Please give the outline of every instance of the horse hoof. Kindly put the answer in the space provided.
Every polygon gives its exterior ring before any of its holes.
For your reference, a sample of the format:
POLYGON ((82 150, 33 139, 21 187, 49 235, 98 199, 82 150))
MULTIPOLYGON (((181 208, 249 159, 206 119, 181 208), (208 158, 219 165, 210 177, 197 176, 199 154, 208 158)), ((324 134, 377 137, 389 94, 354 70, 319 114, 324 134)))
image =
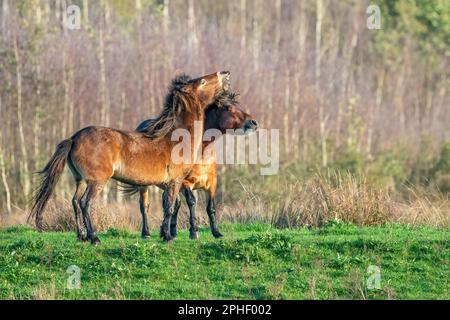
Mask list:
POLYGON ((223 234, 222 234, 217 230, 213 231, 212 232, 212 233, 215 238, 219 238, 223 237, 223 234))
POLYGON ((81 242, 85 242, 89 240, 88 239, 87 236, 78 235, 77 238, 77 240, 81 242))
POLYGON ((195 240, 199 239, 200 235, 198 231, 194 231, 196 232, 190 232, 190 239, 195 240))
POLYGON ((91 239, 91 244, 95 246, 97 246, 101 244, 101 242, 99 238, 97 237, 95 237, 91 239))
POLYGON ((144 235, 141 235, 141 237, 143 240, 150 239, 150 235, 148 234, 144 235))
POLYGON ((170 236, 166 236, 164 237, 163 238, 164 242, 167 244, 172 243, 174 239, 170 236))

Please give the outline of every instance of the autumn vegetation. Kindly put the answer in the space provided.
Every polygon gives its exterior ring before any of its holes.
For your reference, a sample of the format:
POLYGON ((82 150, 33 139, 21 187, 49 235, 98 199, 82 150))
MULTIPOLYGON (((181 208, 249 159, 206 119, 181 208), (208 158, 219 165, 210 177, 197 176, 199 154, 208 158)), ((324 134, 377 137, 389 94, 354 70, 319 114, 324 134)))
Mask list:
MULTIPOLYGON (((133 130, 140 121, 158 114, 169 82, 178 71, 197 76, 218 70, 231 70, 233 90, 239 92, 241 105, 255 116, 261 127, 280 130, 280 169, 277 175, 261 176, 257 165, 220 166, 219 220, 244 223, 264 222, 280 228, 324 226, 330 220, 343 221, 363 226, 396 222, 444 228, 450 225, 450 3, 446 0, 415 1, 295 0, 237 0, 233 1, 177 0, 90 1, 86 0, 0 0, 0 226, 7 226, 25 223, 32 192, 37 185, 37 178, 33 173, 45 166, 57 143, 80 128, 90 125, 101 125, 133 130), (65 11, 69 4, 77 4, 81 10, 80 29, 71 30, 64 27, 65 11), (371 4, 380 5, 382 30, 368 29, 366 8, 371 4)), ((138 230, 140 224, 137 198, 123 198, 116 183, 111 183, 95 208, 94 223, 101 230, 112 228, 138 230)), ((72 182, 67 171, 59 185, 56 198, 44 216, 50 229, 65 231, 74 228, 71 210, 72 182)), ((154 190, 152 194, 153 212, 150 222, 155 229, 161 219, 160 191, 154 190)), ((186 214, 181 214, 181 224, 187 226, 186 214)), ((207 214, 199 214, 205 221, 207 214)))

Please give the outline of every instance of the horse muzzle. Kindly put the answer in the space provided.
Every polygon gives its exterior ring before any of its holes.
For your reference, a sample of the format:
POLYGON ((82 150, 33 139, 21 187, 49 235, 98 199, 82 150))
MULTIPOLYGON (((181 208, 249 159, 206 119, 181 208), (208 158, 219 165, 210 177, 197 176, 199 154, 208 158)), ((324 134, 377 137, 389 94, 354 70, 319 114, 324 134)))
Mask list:
POLYGON ((228 91, 229 90, 231 85, 230 84, 230 72, 228 71, 223 71, 219 72, 219 74, 220 78, 221 76, 222 88, 224 91, 228 91))
POLYGON ((246 120, 243 127, 244 128, 244 132, 253 132, 257 130, 259 125, 257 121, 252 119, 250 120, 246 120))

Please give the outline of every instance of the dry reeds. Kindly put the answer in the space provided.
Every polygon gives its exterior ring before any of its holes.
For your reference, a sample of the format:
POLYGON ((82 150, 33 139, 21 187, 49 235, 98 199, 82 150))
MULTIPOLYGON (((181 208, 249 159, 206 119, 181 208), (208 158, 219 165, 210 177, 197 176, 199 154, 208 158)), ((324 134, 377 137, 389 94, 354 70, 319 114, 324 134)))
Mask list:
MULTIPOLYGON (((244 190, 242 199, 234 203, 226 203, 219 205, 218 211, 221 222, 246 223, 270 223, 279 228, 312 227, 320 227, 328 221, 340 221, 361 226, 380 225, 389 222, 395 222, 414 225, 424 225, 434 227, 449 227, 450 217, 450 203, 447 195, 436 192, 430 192, 410 187, 406 188, 401 197, 391 189, 373 186, 362 177, 357 177, 351 174, 331 174, 327 176, 317 175, 303 182, 298 182, 278 192, 276 201, 268 197, 274 191, 267 191, 267 198, 265 194, 256 194, 251 192, 251 186, 241 186, 244 190)), ((93 209, 92 220, 98 231, 115 228, 133 231, 140 230, 141 222, 137 197, 123 203, 102 204, 99 200, 93 209)), ((44 216, 44 230, 62 231, 75 230, 74 218, 71 204, 67 201, 50 201, 44 216)), ((149 216, 150 228, 156 230, 161 222, 162 214, 161 201, 157 198, 153 201, 149 216)), ((17 210, 15 214, 0 216, 0 227, 26 223, 26 212, 17 210)), ((200 224, 208 226, 208 220, 201 196, 198 196, 197 215, 200 224)), ((178 222, 180 228, 188 228, 188 211, 183 199, 183 204, 180 210, 178 222)))

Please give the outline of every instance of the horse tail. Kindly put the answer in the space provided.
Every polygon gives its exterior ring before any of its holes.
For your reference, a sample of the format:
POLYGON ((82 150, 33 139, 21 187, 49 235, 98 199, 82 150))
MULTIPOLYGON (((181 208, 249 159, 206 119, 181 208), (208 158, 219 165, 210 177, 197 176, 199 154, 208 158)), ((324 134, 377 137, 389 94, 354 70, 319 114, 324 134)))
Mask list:
POLYGON ((139 192, 139 188, 138 186, 130 185, 122 183, 120 183, 118 188, 120 192, 127 196, 131 196, 139 192))
POLYGON ((52 194, 57 183, 64 169, 67 158, 73 143, 71 139, 67 139, 58 144, 55 152, 43 170, 38 172, 41 176, 39 187, 36 191, 33 198, 34 203, 28 218, 28 223, 33 217, 35 220, 36 226, 38 230, 42 230, 42 214, 49 199, 52 194))

